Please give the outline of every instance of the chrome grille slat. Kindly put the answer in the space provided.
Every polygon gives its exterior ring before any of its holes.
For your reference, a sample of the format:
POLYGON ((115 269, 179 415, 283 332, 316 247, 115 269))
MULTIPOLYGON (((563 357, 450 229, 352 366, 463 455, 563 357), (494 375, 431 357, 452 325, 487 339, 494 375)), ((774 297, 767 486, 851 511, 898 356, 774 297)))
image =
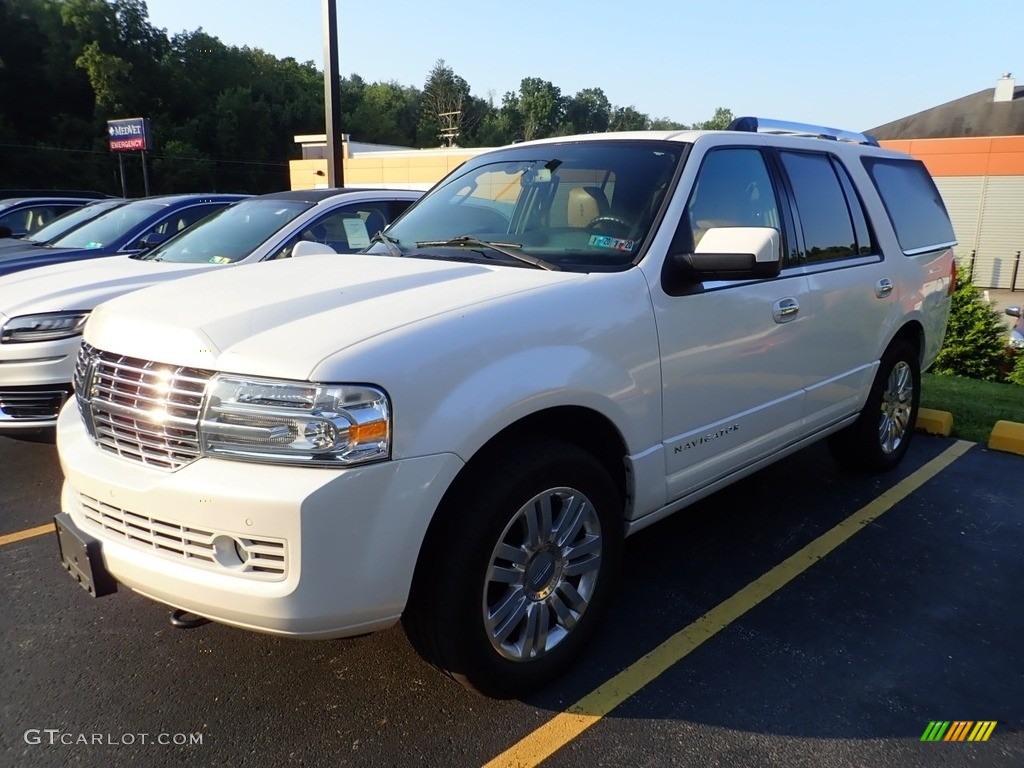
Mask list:
POLYGON ((195 460, 201 453, 198 426, 207 384, 214 372, 187 367, 176 366, 105 352, 83 343, 75 367, 75 381, 79 407, 89 432, 100 448, 126 459, 164 470, 175 470, 195 460))
POLYGON ((114 440, 137 442, 142 446, 160 450, 170 450, 183 449, 187 451, 198 449, 198 443, 191 437, 186 435, 178 436, 163 434, 152 434, 149 430, 143 429, 113 421, 101 421, 97 426, 97 437, 106 436, 114 440))
MULTIPOLYGON (((127 405, 113 401, 103 401, 105 409, 117 415, 120 415, 144 422, 149 418, 153 418, 154 414, 151 411, 127 405)), ((164 420, 187 428, 195 423, 195 420, 167 414, 164 420)), ((93 400, 94 404, 98 400, 94 396, 93 400)))
POLYGON ((154 362, 137 360, 141 365, 133 365, 123 361, 137 359, 128 357, 109 355, 105 360, 106 364, 120 372, 127 372, 137 374, 141 376, 149 376, 158 377, 167 371, 174 370, 175 379, 181 382, 189 382, 194 383, 201 387, 205 387, 206 379, 196 376, 191 376, 180 373, 184 368, 154 362), (154 366, 163 366, 159 368, 146 367, 147 365, 154 366), (113 360, 114 356, 120 359, 113 360))
POLYGON ((217 562, 214 541, 218 534, 211 530, 199 529, 153 518, 99 501, 84 494, 79 494, 78 498, 87 524, 120 538, 129 545, 157 552, 164 556, 211 570, 264 580, 279 580, 285 576, 287 568, 285 541, 264 538, 254 539, 237 537, 250 555, 244 566, 228 569, 217 562))
POLYGON ((198 447, 198 441, 183 434, 178 434, 184 431, 177 428, 173 434, 157 429, 140 426, 137 420, 129 424, 116 421, 106 421, 101 425, 112 432, 127 431, 150 438, 162 441, 159 445, 166 446, 168 441, 187 443, 193 447, 198 447))
MULTIPOLYGON (((132 398, 159 405, 167 405, 167 398, 148 396, 141 393, 135 393, 132 398)), ((112 387, 98 382, 94 384, 94 391, 113 397, 123 394, 112 387)), ((199 408, 188 403, 178 403, 171 400, 171 404, 182 409, 194 410, 198 414, 199 408)), ((193 395, 197 393, 187 393, 179 391, 168 391, 167 395, 182 394, 193 395)))

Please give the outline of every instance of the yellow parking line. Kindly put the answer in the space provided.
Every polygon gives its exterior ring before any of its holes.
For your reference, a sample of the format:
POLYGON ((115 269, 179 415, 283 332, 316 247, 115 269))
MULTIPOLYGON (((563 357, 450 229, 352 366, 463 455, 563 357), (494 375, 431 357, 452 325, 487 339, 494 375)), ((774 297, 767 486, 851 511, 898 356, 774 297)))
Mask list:
POLYGON ((919 488, 966 453, 975 443, 958 440, 954 445, 831 529, 681 630, 646 655, 575 703, 486 764, 483 768, 524 768, 537 765, 577 737, 611 711, 720 631, 780 589, 919 488))
POLYGON ((52 523, 13 533, 0 536, 0 546, 49 533, 53 533, 55 529, 54 524, 52 523))

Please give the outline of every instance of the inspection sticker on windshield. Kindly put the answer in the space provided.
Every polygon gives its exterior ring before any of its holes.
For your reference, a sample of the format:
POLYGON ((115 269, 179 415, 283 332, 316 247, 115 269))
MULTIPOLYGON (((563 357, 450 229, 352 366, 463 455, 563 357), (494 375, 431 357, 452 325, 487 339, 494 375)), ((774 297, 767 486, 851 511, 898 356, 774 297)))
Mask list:
POLYGON ((217 264, 226 264, 231 263, 231 258, 224 256, 212 256, 209 260, 210 263, 217 264))
POLYGON ((621 251, 632 251, 635 244, 633 240, 614 238, 609 236, 593 235, 588 242, 590 246, 613 249, 621 251))

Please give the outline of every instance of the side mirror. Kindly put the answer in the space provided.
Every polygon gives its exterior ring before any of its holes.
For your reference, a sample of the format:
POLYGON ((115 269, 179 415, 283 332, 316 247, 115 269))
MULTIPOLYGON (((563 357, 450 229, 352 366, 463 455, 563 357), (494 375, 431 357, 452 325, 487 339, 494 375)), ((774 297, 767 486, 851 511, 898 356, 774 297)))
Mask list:
POLYGON ((1021 318, 1021 307, 1017 306, 1013 306, 1011 307, 1006 307, 1004 310, 1005 314, 1014 317, 1021 318))
POLYGON ((770 279, 779 275, 781 268, 781 236, 777 229, 766 227, 721 227, 708 229, 692 253, 669 254, 663 272, 663 281, 667 291, 673 294, 687 286, 705 281, 770 279))
POLYGON ((167 233, 150 232, 138 241, 138 247, 144 250, 149 250, 166 241, 169 237, 167 233))
POLYGON ((338 254, 332 247, 326 244, 313 241, 300 240, 293 248, 291 254, 292 258, 314 255, 333 254, 338 254))

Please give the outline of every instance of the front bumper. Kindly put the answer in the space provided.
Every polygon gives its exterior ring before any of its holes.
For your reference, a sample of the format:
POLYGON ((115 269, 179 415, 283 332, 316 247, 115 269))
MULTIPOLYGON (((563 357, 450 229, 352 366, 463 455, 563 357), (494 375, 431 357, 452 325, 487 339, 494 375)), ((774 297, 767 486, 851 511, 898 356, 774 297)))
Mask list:
POLYGON ((81 336, 56 341, 22 344, 0 344, 0 434, 16 434, 53 428, 60 408, 70 395, 75 361, 81 341, 81 336))
POLYGON ((271 465, 205 458, 170 473, 120 458, 95 446, 85 430, 74 402, 62 409, 56 434, 65 479, 60 506, 81 530, 101 542, 103 564, 120 583, 152 599, 229 625, 281 635, 319 638, 352 635, 384 628, 394 623, 403 611, 425 531, 444 493, 463 464, 456 455, 442 454, 341 470, 271 465), (277 552, 279 567, 253 570, 236 555, 232 541, 246 549, 277 552))

